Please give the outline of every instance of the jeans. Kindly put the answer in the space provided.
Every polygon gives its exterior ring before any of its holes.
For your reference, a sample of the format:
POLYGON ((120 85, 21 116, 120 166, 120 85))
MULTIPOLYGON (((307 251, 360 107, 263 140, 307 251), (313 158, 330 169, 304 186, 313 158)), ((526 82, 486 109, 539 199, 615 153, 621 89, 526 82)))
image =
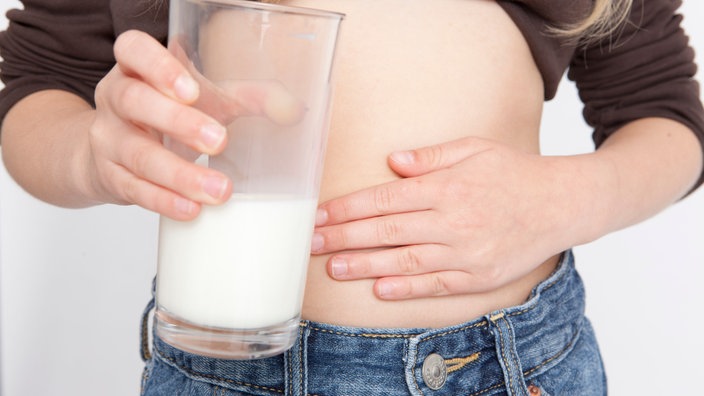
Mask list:
POLYGON ((606 395, 606 381, 601 358, 591 325, 584 315, 584 293, 582 281, 575 269, 572 253, 567 251, 560 264, 550 277, 536 286, 527 302, 521 305, 496 311, 466 323, 440 329, 381 329, 344 327, 306 321, 300 323, 298 340, 292 349, 281 355, 270 358, 246 361, 224 360, 194 355, 177 349, 155 337, 151 352, 143 350, 148 362, 144 370, 142 394, 151 396, 166 395, 212 396, 259 395, 315 395, 319 396, 484 395, 606 395))

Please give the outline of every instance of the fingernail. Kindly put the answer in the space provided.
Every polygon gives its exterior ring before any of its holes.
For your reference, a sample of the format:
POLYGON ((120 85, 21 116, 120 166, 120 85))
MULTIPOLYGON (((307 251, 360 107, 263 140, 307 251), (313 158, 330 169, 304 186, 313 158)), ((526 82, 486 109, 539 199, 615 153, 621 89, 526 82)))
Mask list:
POLYGON ((180 75, 174 83, 174 90, 177 97, 182 100, 189 102, 194 100, 197 98, 199 89, 198 84, 188 75, 180 75))
POLYGON ((219 200, 224 196, 228 186, 228 180, 218 176, 209 176, 203 179, 202 185, 203 191, 212 197, 219 200))
POLYGON ((200 132, 200 137, 201 141, 207 148, 212 149, 216 148, 221 144, 225 137, 227 130, 222 126, 218 124, 206 124, 201 127, 200 132))
POLYGON ((321 251, 324 246, 324 239, 322 235, 317 233, 314 233, 312 237, 311 246, 311 250, 314 252, 321 251))
POLYGON ((321 226, 323 225, 327 222, 328 218, 328 213, 326 210, 318 208, 316 212, 315 225, 317 226, 321 226))
POLYGON ((347 261, 341 258, 335 257, 331 261, 331 268, 333 277, 340 277, 346 275, 348 270, 348 265, 347 261))
POLYGON ((414 156, 411 152, 407 151, 398 151, 400 152, 395 152, 391 154, 391 159, 395 162, 402 165, 409 165, 413 163, 415 159, 414 160, 414 156))

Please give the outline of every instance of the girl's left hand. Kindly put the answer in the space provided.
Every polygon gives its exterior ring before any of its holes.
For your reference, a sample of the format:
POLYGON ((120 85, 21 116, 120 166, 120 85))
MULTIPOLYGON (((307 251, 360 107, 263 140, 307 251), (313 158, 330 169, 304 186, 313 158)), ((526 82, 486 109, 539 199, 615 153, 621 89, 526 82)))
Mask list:
POLYGON ((525 275, 552 256, 568 248, 585 236, 584 229, 575 219, 584 215, 585 205, 591 202, 583 192, 590 189, 584 170, 575 159, 588 156, 564 157, 548 157, 522 152, 489 140, 469 137, 440 145, 390 154, 388 163, 401 179, 356 192, 324 203, 320 206, 312 248, 313 254, 335 253, 328 259, 327 270, 331 277, 340 281, 375 278, 374 292, 379 298, 393 300, 492 291, 525 275))

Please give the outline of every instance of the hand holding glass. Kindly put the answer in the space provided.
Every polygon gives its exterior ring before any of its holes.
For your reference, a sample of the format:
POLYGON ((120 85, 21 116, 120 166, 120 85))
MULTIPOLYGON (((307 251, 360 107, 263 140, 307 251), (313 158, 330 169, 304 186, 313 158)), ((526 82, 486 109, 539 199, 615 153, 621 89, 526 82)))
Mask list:
POLYGON ((169 50, 186 65, 200 84, 200 96, 195 106, 228 127, 228 145, 218 156, 203 156, 174 141, 164 141, 173 152, 225 173, 233 181, 233 196, 222 206, 204 206, 199 217, 191 222, 180 222, 161 217, 160 227, 157 293, 156 334, 166 342, 181 349, 208 356, 236 359, 261 358, 281 353, 289 348, 297 336, 328 127, 332 66, 338 29, 343 15, 322 11, 235 0, 171 0, 169 50))

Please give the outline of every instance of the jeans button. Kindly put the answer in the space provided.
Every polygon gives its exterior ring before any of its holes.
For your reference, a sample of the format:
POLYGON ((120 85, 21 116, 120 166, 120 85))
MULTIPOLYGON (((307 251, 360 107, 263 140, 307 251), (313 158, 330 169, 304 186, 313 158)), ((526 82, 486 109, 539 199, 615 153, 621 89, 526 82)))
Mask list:
POLYGON ((426 357, 423 364, 422 371, 423 380, 428 387, 433 390, 438 390, 443 387, 447 379, 447 367, 443 357, 434 353, 426 357))

